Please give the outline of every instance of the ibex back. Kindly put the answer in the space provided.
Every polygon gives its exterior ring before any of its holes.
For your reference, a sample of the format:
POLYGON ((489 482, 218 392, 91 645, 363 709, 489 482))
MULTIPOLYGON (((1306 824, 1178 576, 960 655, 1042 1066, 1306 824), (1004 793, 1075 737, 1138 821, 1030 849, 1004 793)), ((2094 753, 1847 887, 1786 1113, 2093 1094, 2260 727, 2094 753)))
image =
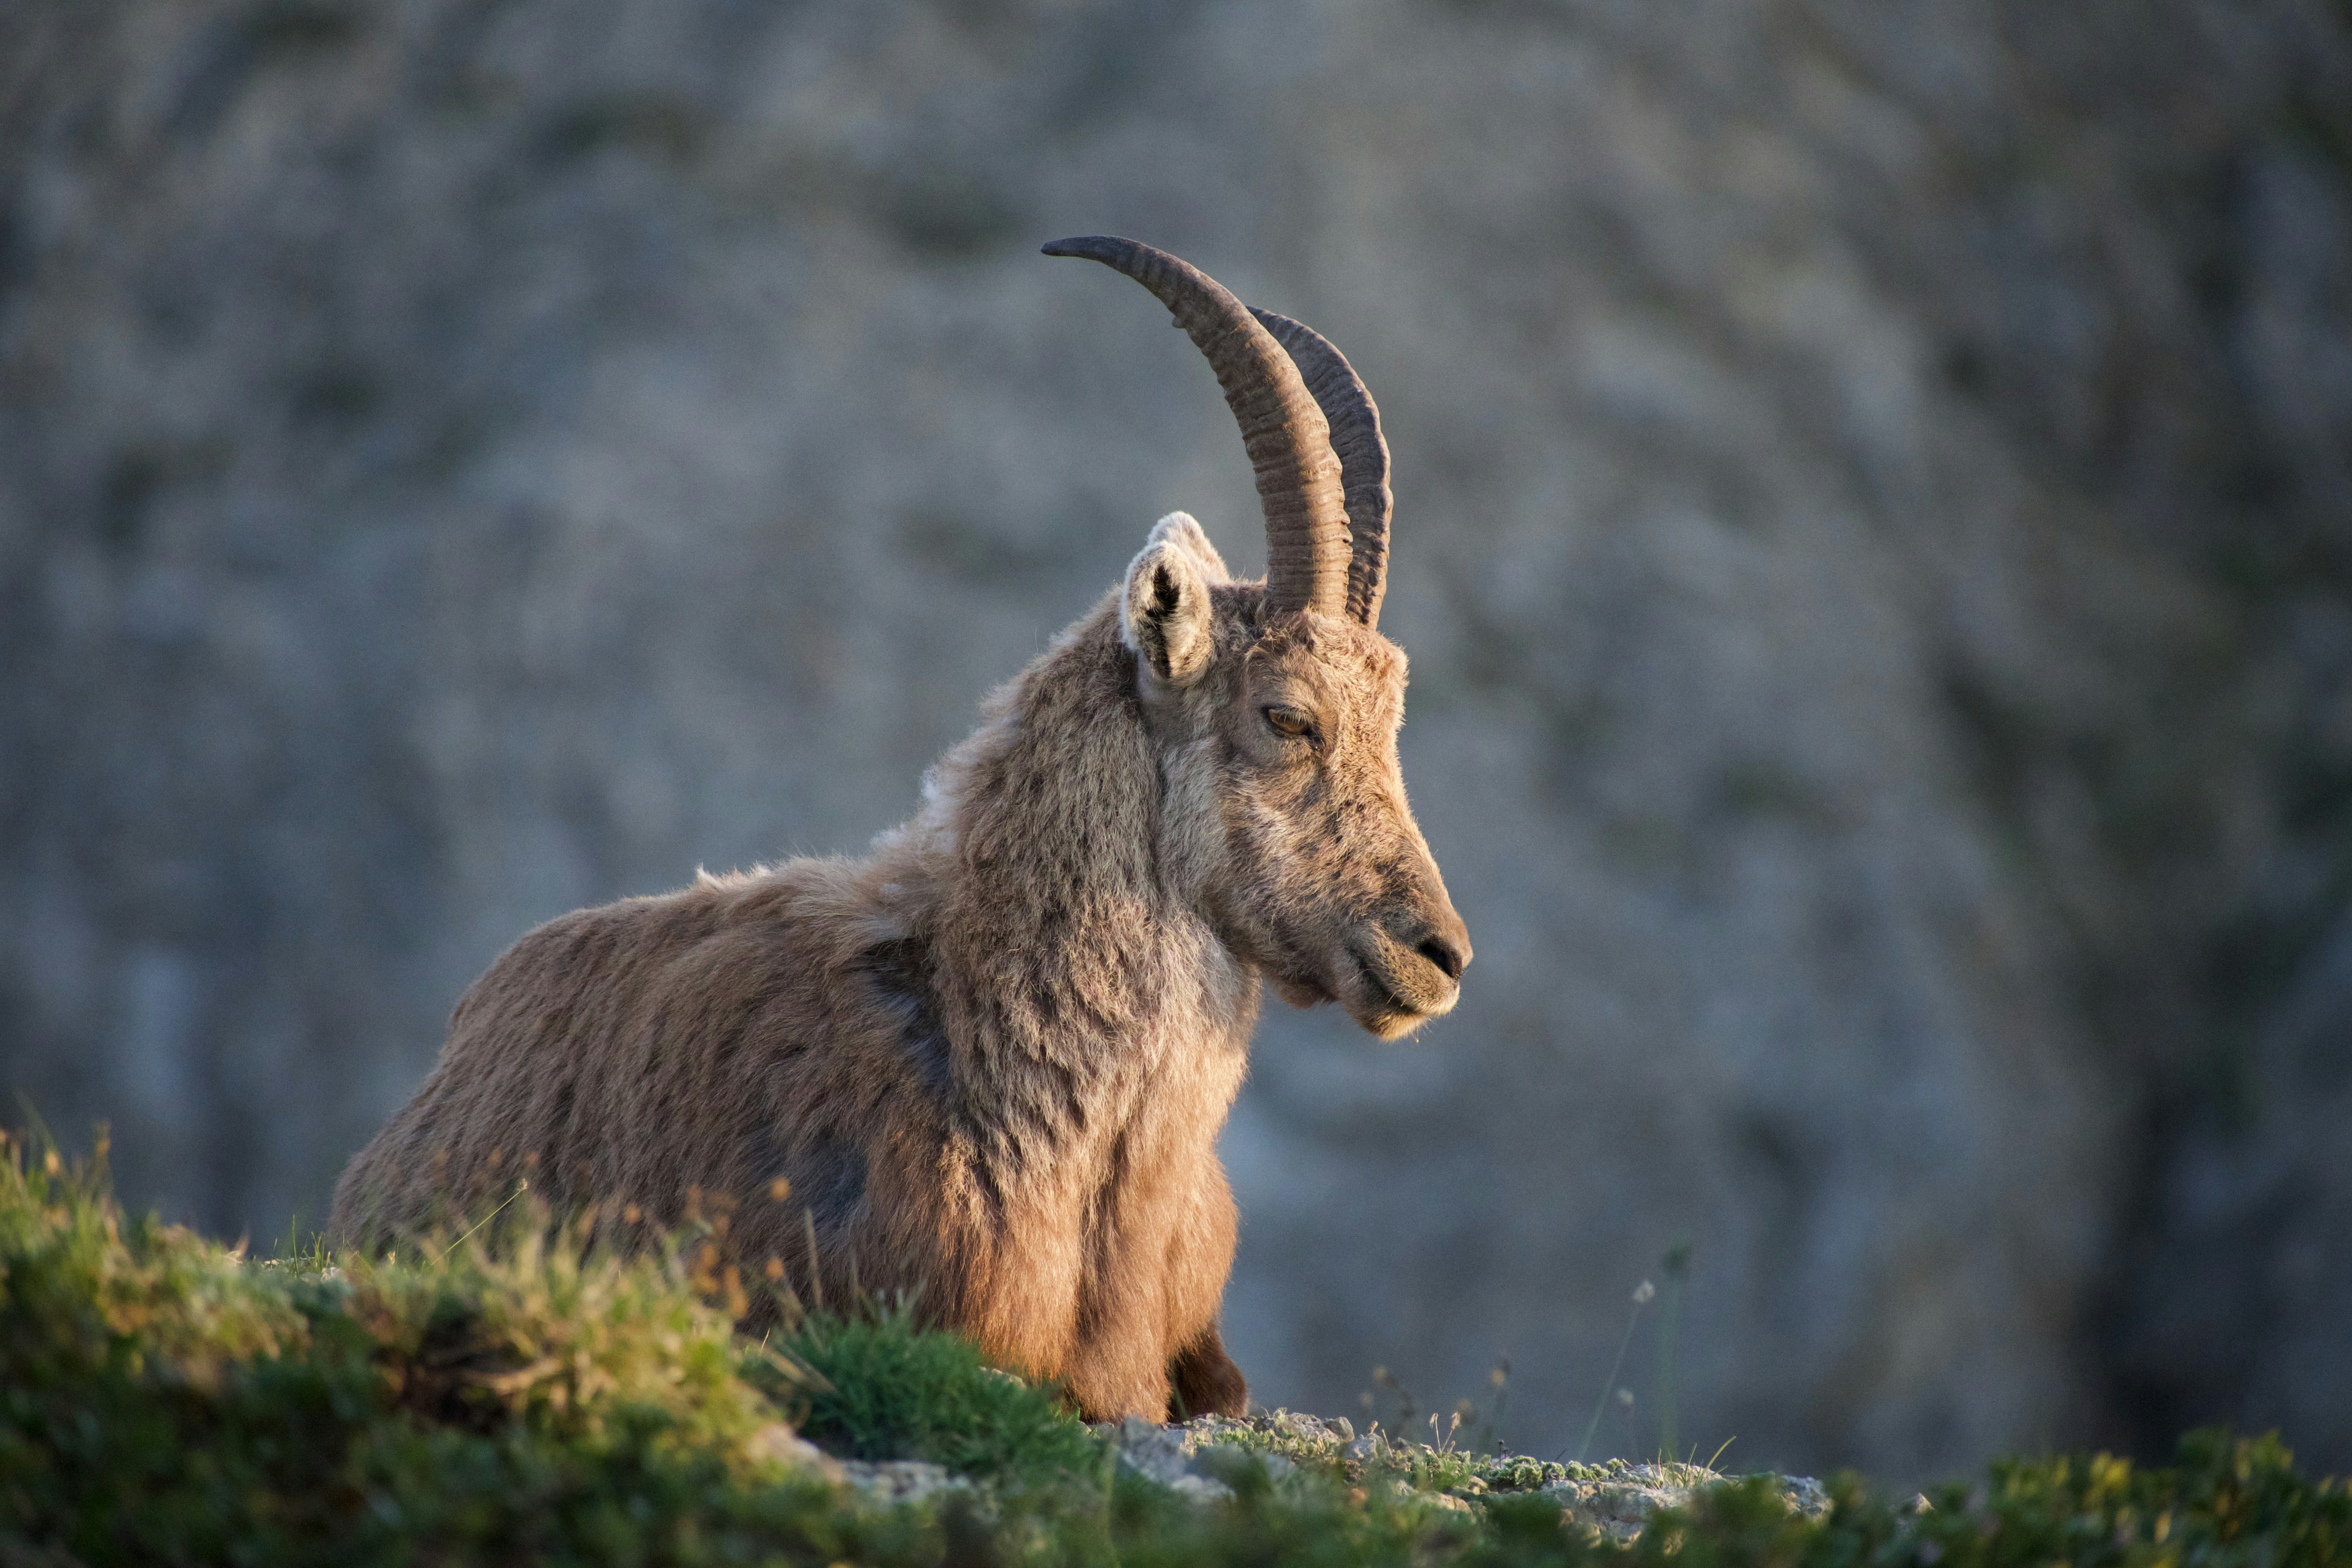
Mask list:
POLYGON ((1209 359, 1246 438, 1269 533, 1268 580, 1235 583, 1196 522, 1180 512, 1159 521, 1117 589, 986 704, 982 726, 933 767, 919 812, 860 860, 802 859, 563 916, 522 938, 463 997, 433 1074, 345 1172, 335 1194, 334 1231, 362 1246, 428 1223, 523 1174, 561 1209, 636 1207, 647 1227, 681 1221, 694 1194, 732 1197, 730 1249, 756 1268, 771 1258, 802 1295, 907 1289, 929 1320, 969 1335, 999 1364, 1065 1384, 1089 1417, 1243 1412, 1246 1389, 1217 1331, 1236 1217, 1214 1143, 1242 1079, 1264 976, 1297 1005, 1336 999, 1364 1028, 1391 1038, 1453 1007, 1471 947, 1407 804, 1395 750, 1405 658, 1377 631, 1389 521, 1388 456, 1371 400, 1337 350, 1295 321, 1250 310, 1194 268, 1136 242, 1093 237, 1046 247, 1106 262, 1151 289, 1209 359))

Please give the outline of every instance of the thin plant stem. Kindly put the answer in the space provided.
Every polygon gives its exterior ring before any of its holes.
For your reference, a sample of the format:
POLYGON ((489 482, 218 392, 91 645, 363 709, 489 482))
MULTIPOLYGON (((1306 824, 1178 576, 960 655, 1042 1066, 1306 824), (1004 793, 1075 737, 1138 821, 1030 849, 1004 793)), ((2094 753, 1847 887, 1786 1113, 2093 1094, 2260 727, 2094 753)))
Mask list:
POLYGON ((453 1240, 436 1258, 436 1263, 452 1255, 458 1247, 487 1225, 527 1190, 530 1185, 527 1179, 518 1181, 514 1191, 504 1200, 453 1240))
POLYGON ((1671 1462, 1678 1449, 1678 1361, 1679 1339, 1692 1248, 1688 1240, 1679 1240, 1669 1247, 1660 1262, 1664 1278, 1662 1320, 1655 1340, 1655 1402, 1660 1420, 1660 1448, 1664 1458, 1671 1462))
POLYGON ((803 1225, 810 1262, 810 1282, 814 1307, 820 1314, 825 1311, 825 1302, 817 1248, 817 1238, 814 1222, 813 1206, 803 1206, 803 1225))
POLYGON ((1597 1430, 1612 1390, 1615 1387, 1618 1375, 1643 1307, 1654 1295, 1654 1286, 1645 1279, 1633 1295, 1633 1310, 1611 1369, 1604 1382, 1587 1428, 1578 1447, 1573 1462, 1581 1464, 1597 1430))

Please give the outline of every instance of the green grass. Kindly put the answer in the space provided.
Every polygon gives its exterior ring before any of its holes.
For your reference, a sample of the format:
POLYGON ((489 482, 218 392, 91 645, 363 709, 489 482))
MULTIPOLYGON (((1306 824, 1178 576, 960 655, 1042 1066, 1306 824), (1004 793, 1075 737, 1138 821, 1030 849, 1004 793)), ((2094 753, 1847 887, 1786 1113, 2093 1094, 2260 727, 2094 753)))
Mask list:
POLYGON ((824 1378, 824 1387, 809 1396, 802 1434, 834 1454, 863 1459, 919 1458, 982 1478, 1041 1483, 1061 1474, 1087 1475, 1102 1469, 1102 1445, 1066 1412, 1055 1395, 987 1367, 975 1348, 955 1336, 918 1331, 906 1306, 877 1304, 855 1315, 812 1313, 779 1341, 782 1352, 824 1378))
POLYGON ((0 1568, 89 1564, 833 1564, 1175 1567, 1180 1564, 1427 1568, 1600 1563, 1956 1568, 2295 1568, 2352 1563, 2352 1500, 2339 1483, 2305 1480, 2275 1441, 2194 1434, 2170 1469, 2138 1468, 2102 1456, 2006 1461, 1908 1520, 1842 1477, 1826 1521, 1793 1517, 1764 1480, 1714 1487, 1622 1548, 1564 1531, 1546 1481, 1608 1479, 1614 1470, 1405 1445, 1376 1463, 1304 1465, 1277 1483, 1254 1464, 1229 1468, 1234 1500, 1206 1507, 1113 1468, 1108 1452, 1055 1398, 988 1370, 967 1344, 919 1330, 899 1307, 811 1319, 763 1346, 733 1333, 738 1281, 709 1268, 709 1235, 632 1261, 584 1251, 521 1205, 473 1236, 392 1260, 321 1254, 257 1262, 179 1228, 121 1215, 98 1166, 72 1169, 44 1148, 13 1141, 0 1155, 0 1568), (890 1510, 768 1456, 782 1422, 845 1454, 931 1458, 978 1479, 977 1486, 890 1510))

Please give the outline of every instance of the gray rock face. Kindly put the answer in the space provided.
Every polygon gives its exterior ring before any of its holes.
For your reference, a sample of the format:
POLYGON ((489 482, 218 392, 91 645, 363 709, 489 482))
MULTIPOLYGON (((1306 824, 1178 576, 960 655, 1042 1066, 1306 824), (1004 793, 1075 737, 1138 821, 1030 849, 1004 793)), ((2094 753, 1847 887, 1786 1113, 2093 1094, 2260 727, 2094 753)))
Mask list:
MULTIPOLYGON (((1724 1483, 1725 1478, 1691 1465, 1644 1465, 1626 1467, 1621 1473, 1601 1480, 1571 1479, 1545 1485, 1539 1494, 1561 1506, 1564 1526, 1620 1543, 1636 1539, 1660 1510, 1687 1508, 1706 1489, 1724 1483)), ((1774 1478, 1789 1510, 1811 1519, 1825 1517, 1830 1506, 1824 1488, 1813 1478, 1774 1478)))
POLYGON ((843 1461, 837 1460, 799 1435, 784 1423, 775 1423, 753 1432, 747 1446, 754 1458, 773 1462, 788 1469, 812 1471, 826 1479, 838 1481, 849 1479, 843 1461))
POLYGON ((1278 1456, 1249 1453, 1223 1443, 1225 1424, 1215 1417, 1204 1417, 1192 1423, 1167 1426, 1131 1417, 1122 1423, 1103 1425, 1096 1429, 1118 1447, 1120 1469, 1177 1490, 1196 1501, 1212 1502, 1232 1499, 1234 1490, 1224 1475, 1231 1462, 1262 1465, 1271 1479, 1289 1471, 1291 1463, 1278 1456))
POLYGON ((1478 953, 1460 1012, 1401 1049, 1276 1007, 1226 1145, 1246 1219, 1227 1333, 1262 1399, 1349 1408, 1377 1363, 1442 1406, 1514 1358, 1505 1435, 1545 1454, 1579 1437, 1639 1281, 1687 1240, 1688 1286, 1645 1316, 1599 1447, 1635 1454, 1738 1437, 1742 1464, 1925 1476, 2006 1445, 2095 1439, 2158 1453, 2191 1420, 2279 1425, 2319 1468, 2352 1463, 2346 889, 2352 858, 2352 47, 2320 0, 2085 4, 1242 5, 284 4, 104 0, 0 16, 0 1081, 69 1133, 110 1117, 124 1193, 216 1229, 278 1235, 428 1066, 450 1002, 507 941, 563 909, 782 854, 850 849, 912 808, 921 767, 971 724, 974 701, 1102 592, 1160 511, 1192 510, 1240 567, 1263 558, 1246 468, 1207 372, 1132 284, 1034 251, 1089 229, 1150 237, 1339 342, 1381 400, 1401 498, 1385 626, 1416 660, 1404 769, 1478 953))
MULTIPOLYGON (((1485 1498, 1511 1495, 1538 1497, 1559 1509, 1563 1529, 1622 1543, 1635 1539, 1662 1509, 1689 1507, 1704 1491, 1735 1479, 1693 1464, 1566 1466, 1516 1456, 1440 1451, 1374 1430, 1357 1437, 1349 1422, 1279 1409, 1238 1420, 1209 1415, 1166 1426, 1134 1418, 1094 1428, 1118 1448, 1119 1468, 1208 1504, 1231 1500, 1237 1473, 1255 1468, 1276 1487, 1296 1474, 1328 1484, 1345 1482, 1360 1499, 1366 1489, 1391 1487, 1393 1496, 1453 1511, 1472 1512, 1485 1498), (1437 1468, 1450 1463, 1452 1480, 1437 1468)), ((1770 1482, 1789 1510, 1812 1520, 1827 1516, 1831 1504, 1822 1483, 1810 1478, 1774 1476, 1770 1482)))
POLYGON ((755 1431, 749 1445, 752 1456, 837 1484, 851 1487, 871 1502, 885 1507, 929 1501, 943 1491, 970 1493, 977 1490, 969 1478, 954 1474, 942 1465, 917 1459, 861 1460, 835 1458, 781 1423, 755 1431))
POLYGON ((940 1492, 971 1491, 973 1483, 937 1464, 919 1460, 844 1461, 836 1461, 840 1479, 862 1492, 869 1500, 885 1505, 910 1504, 933 1500, 940 1492))

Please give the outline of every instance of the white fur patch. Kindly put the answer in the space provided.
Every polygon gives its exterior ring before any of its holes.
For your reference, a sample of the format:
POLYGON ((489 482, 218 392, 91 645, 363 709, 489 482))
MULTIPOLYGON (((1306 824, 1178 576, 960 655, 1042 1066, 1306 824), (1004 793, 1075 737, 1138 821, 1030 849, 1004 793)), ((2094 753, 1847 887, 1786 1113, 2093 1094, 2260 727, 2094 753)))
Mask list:
POLYGON ((1198 521, 1188 513, 1178 510, 1164 516, 1156 522, 1146 542, 1145 549, 1164 542, 1171 543, 1190 555, 1208 584, 1214 584, 1232 581, 1229 569, 1198 521))

